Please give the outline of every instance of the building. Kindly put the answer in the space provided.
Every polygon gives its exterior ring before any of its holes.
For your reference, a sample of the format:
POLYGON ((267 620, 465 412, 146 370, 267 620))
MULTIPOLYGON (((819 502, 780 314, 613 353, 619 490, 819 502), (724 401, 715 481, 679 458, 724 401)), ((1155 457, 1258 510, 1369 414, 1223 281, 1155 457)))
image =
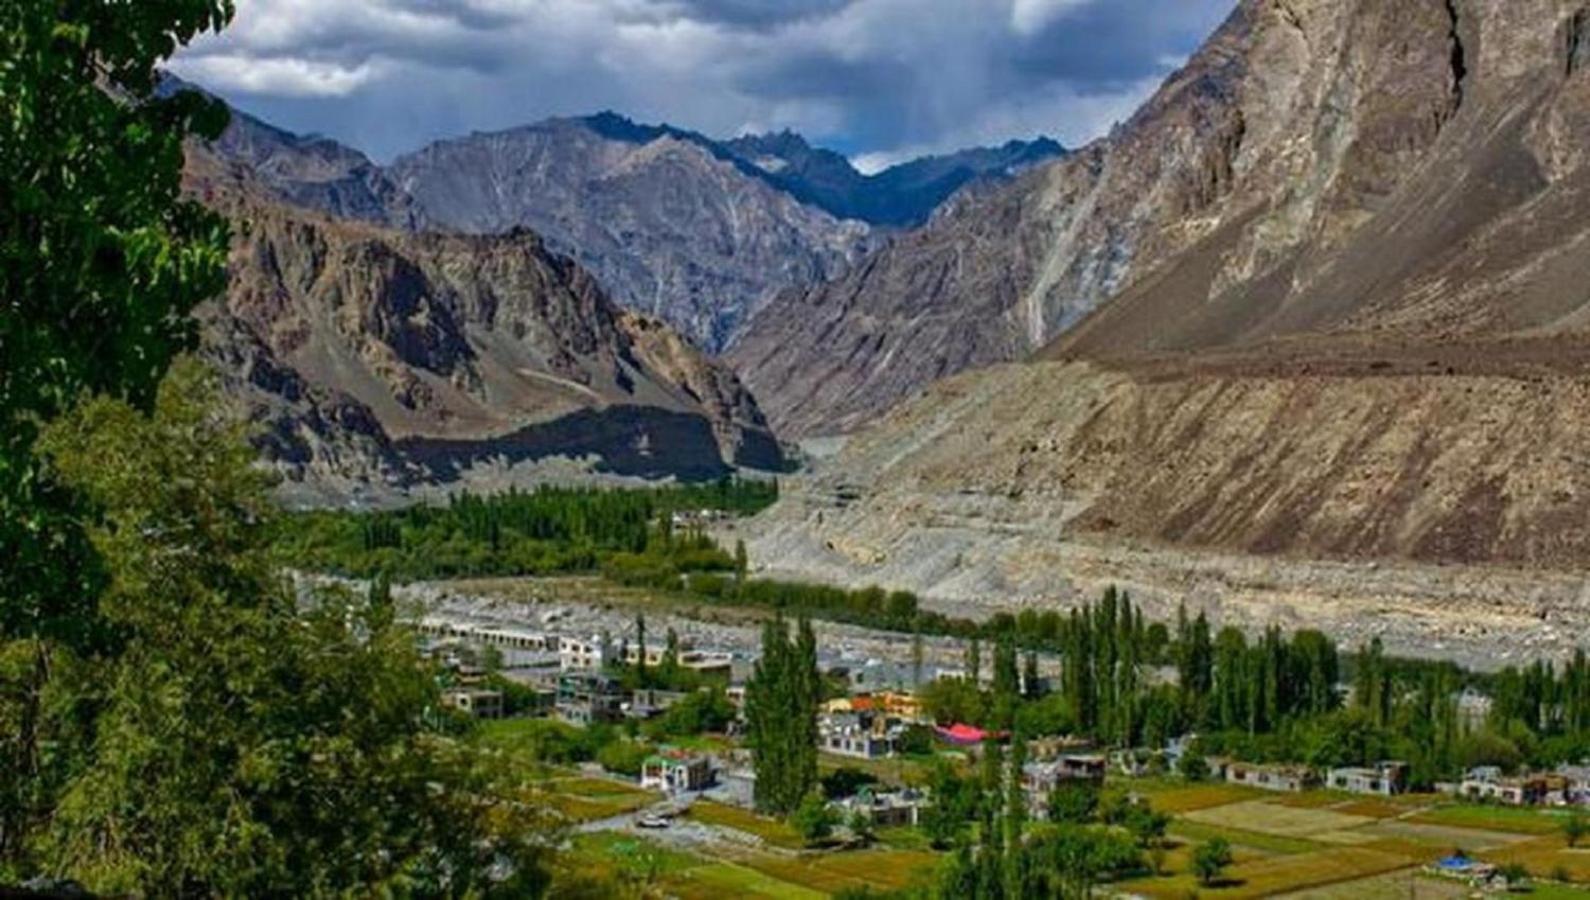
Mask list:
POLYGON ((581 726, 618 721, 623 718, 625 706, 630 697, 615 680, 608 676, 584 672, 567 672, 559 678, 555 703, 556 718, 567 723, 581 726))
POLYGON ((625 714, 630 718, 647 719, 659 715, 690 695, 686 692, 670 691, 654 689, 637 689, 632 693, 630 701, 625 710, 625 714))
POLYGON ((1491 802, 1512 806, 1531 806, 1564 801, 1568 780, 1556 773, 1535 773, 1516 776, 1504 776, 1496 767, 1481 767, 1470 771, 1458 787, 1458 795, 1464 799, 1480 802, 1491 802))
POLYGON ((1348 767, 1329 769, 1326 778, 1326 785, 1329 789, 1357 794, 1391 796, 1403 793, 1407 788, 1408 764, 1400 761, 1382 761, 1371 767, 1348 767))
POLYGON ((886 691, 874 694, 863 693, 831 700, 824 704, 823 711, 834 714, 851 712, 878 715, 907 722, 918 722, 922 716, 921 702, 912 694, 904 692, 886 691))
POLYGON ((1226 768, 1226 780, 1230 783, 1279 792, 1301 792, 1317 784, 1318 780, 1311 769, 1300 766, 1278 765, 1257 765, 1233 762, 1226 768))
POLYGON ((701 676, 726 679, 732 679, 735 659, 734 655, 728 652, 701 650, 682 651, 679 658, 680 666, 701 676))
POLYGON ((606 640, 599 637, 585 639, 564 637, 560 640, 559 651, 560 667, 566 671, 584 671, 597 672, 602 670, 611 659, 611 651, 606 640))
POLYGON ((1063 784, 1077 783, 1098 786, 1103 784, 1108 766, 1107 758, 1099 755, 1070 754, 1045 762, 1030 762, 1022 767, 1021 786, 1028 808, 1035 817, 1047 817, 1050 795, 1063 784))
POLYGON ((877 828, 914 826, 918 824, 924 799, 920 792, 910 789, 894 792, 874 792, 869 788, 864 788, 855 795, 844 799, 836 804, 847 817, 860 813, 877 828))
POLYGON ((885 716, 868 711, 827 713, 819 717, 819 748, 831 754, 862 759, 877 759, 893 755, 896 751, 899 728, 885 716))
POLYGON ((987 740, 1004 741, 1009 735, 1003 732, 992 732, 962 723, 957 723, 948 727, 935 726, 934 730, 939 739, 954 746, 969 748, 979 747, 987 740))
POLYGON ((1590 766, 1582 765, 1578 766, 1568 765, 1563 765, 1558 768, 1557 773, 1564 780, 1564 802, 1573 805, 1590 806, 1590 766))
POLYGON ((1104 781, 1108 764, 1104 757, 1095 755, 1065 755, 1048 762, 1031 762, 1023 765, 1022 780, 1024 790, 1034 795, 1045 796, 1063 783, 1080 781, 1101 785, 1104 781))
POLYGON ((660 752, 649 757, 643 762, 640 781, 641 787, 672 793, 701 791, 710 786, 713 780, 713 772, 710 759, 706 756, 665 747, 660 752))
POLYGON ((443 692, 441 700, 444 706, 479 719, 501 719, 505 713, 504 697, 501 691, 474 688, 453 688, 443 692))
POLYGON ((1074 755, 1093 749, 1095 745, 1094 740, 1084 737, 1066 735, 1036 738, 1028 741, 1027 748, 1028 759, 1036 761, 1052 761, 1064 755, 1074 755))

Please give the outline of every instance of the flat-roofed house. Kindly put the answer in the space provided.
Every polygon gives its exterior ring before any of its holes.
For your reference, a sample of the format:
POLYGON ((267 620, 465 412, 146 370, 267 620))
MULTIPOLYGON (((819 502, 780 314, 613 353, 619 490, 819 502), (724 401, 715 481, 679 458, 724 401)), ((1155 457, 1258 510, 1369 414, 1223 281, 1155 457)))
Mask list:
POLYGON ((1403 793, 1407 786, 1408 764, 1400 761, 1382 761, 1371 767, 1345 767, 1330 769, 1326 777, 1326 786, 1334 790, 1367 795, 1391 796, 1403 793))
POLYGON ((501 691, 464 687, 445 690, 441 699, 443 705, 478 719, 500 719, 505 715, 504 696, 501 691))
POLYGON ((1287 765, 1262 765, 1234 762, 1227 767, 1226 778, 1228 782, 1272 791, 1298 793, 1316 785, 1318 780, 1313 771, 1307 767, 1287 765))
POLYGON ((711 785, 713 778, 712 763, 707 756, 670 748, 665 748, 643 761, 640 781, 641 787, 672 793, 700 791, 711 785))

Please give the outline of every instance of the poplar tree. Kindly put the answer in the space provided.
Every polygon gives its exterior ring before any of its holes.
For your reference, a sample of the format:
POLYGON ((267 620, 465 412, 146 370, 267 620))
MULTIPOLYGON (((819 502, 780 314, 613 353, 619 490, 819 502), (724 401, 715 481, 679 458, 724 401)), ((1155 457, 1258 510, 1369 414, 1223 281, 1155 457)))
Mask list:
POLYGON ((820 700, 821 680, 817 669, 815 639, 809 620, 803 619, 798 623, 796 640, 791 641, 787 623, 780 614, 763 625, 762 653, 746 691, 747 744, 752 750, 756 780, 754 799, 759 810, 784 817, 795 811, 817 783, 817 738, 816 709, 820 700))

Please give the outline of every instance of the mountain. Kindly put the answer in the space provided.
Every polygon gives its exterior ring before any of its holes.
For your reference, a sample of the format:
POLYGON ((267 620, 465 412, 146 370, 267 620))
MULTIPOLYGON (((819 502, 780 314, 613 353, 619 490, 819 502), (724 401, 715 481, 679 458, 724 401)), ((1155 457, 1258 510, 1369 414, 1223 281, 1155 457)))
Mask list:
POLYGON ((1000 147, 971 149, 947 155, 925 157, 897 165, 871 175, 861 174, 846 157, 829 150, 813 148, 800 135, 788 132, 740 137, 722 146, 767 174, 773 182, 802 200, 841 218, 864 221, 874 225, 907 228, 923 225, 950 196, 973 181, 1006 179, 1033 165, 1064 155, 1064 147, 1045 137, 1030 142, 1013 140, 1000 147))
POLYGON ((193 147, 187 173, 188 191, 235 222, 229 293, 203 313, 205 355, 218 362, 230 391, 261 426, 266 458, 288 473, 297 491, 321 500, 361 494, 379 500, 435 485, 478 484, 487 488, 552 476, 720 477, 736 466, 777 469, 782 455, 753 400, 729 370, 707 359, 660 321, 614 306, 589 274, 526 230, 493 236, 411 232, 308 210, 280 201, 269 178, 209 147, 193 147))
MULTIPOLYGON (((319 135, 297 135, 231 107, 231 121, 220 139, 210 148, 213 153, 249 168, 254 186, 284 203, 324 212, 336 217, 366 221, 416 231, 427 227, 427 219, 415 203, 377 164, 355 149, 319 135)), ((167 94, 184 91, 204 92, 202 88, 166 72, 161 77, 160 91, 167 94)))
MULTIPOLYGON (((791 132, 722 142, 669 126, 642 125, 610 112, 582 118, 552 119, 526 127, 435 142, 382 168, 358 151, 321 136, 299 136, 233 109, 234 122, 213 151, 254 171, 258 184, 280 201, 344 218, 415 231, 442 229, 472 234, 496 234, 527 227, 592 272, 619 304, 664 319, 708 352, 721 352, 752 314, 778 294, 836 277, 882 242, 887 228, 921 224, 951 195, 969 184, 996 181, 1063 151, 1052 141, 1019 142, 907 163, 870 177, 860 174, 842 155, 813 148, 791 132)), ((164 90, 203 90, 167 74, 164 90)))
POLYGON ((857 432, 805 490, 764 519, 752 554, 789 573, 922 589, 942 603, 1046 603, 1117 582, 1154 601, 1226 604, 1227 621, 1306 624, 1452 649, 1502 632, 1551 653, 1590 627, 1577 572, 1590 555, 1590 414, 1590 95, 1590 8, 1581 0, 1245 0, 1202 50, 1109 138, 1003 185, 959 197, 923 231, 902 237, 834 283, 783 297, 755 320, 732 354, 779 428, 857 432))
POLYGON ((841 220, 770 183, 759 170, 701 136, 665 127, 640 126, 611 114, 579 119, 557 119, 522 128, 438 142, 395 161, 388 172, 435 224, 464 232, 490 234, 527 226, 590 270, 622 305, 661 317, 707 350, 719 350, 747 316, 780 291, 837 275, 872 247, 871 229, 863 223, 841 220))
POLYGON ((1208 347, 1292 334, 1393 329, 1417 337, 1512 333, 1550 325, 1583 300, 1569 286, 1582 272, 1564 240, 1579 229, 1575 212, 1583 156, 1573 143, 1585 114, 1577 3, 1532 0, 1504 16, 1481 4, 1425 0, 1405 8, 1362 0, 1242 4, 1210 42, 1113 136, 1003 186, 959 197, 927 228, 898 240, 838 280, 784 298, 748 327, 732 356, 779 426, 809 432, 851 428, 945 374, 1025 356, 1071 330, 1108 299, 1063 345, 1089 356, 1208 347), (1516 61, 1498 56, 1498 45, 1527 55, 1516 61))

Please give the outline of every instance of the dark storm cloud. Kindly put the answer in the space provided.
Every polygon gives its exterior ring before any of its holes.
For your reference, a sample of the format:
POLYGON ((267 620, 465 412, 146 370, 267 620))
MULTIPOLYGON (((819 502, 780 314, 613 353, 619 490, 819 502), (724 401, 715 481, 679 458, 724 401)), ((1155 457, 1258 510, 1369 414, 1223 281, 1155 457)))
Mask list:
POLYGON ((1231 4, 1203 2, 1167 3, 1162 0, 1111 0, 1084 5, 1013 44, 1010 60, 1014 70, 1039 82, 1060 79, 1099 87, 1132 82, 1163 71, 1163 61, 1167 55, 1182 55, 1208 35, 1231 4))
POLYGON ((287 128, 327 132, 385 158, 441 136, 611 108, 645 121, 665 121, 715 135, 789 127, 876 164, 916 153, 1046 133, 1074 145, 1102 132, 1131 109, 1225 17, 1235 0, 334 0, 239 0, 237 21, 223 36, 204 40, 178 57, 177 71, 287 128))
POLYGON ((658 0, 659 5, 689 18, 705 22, 716 22, 743 27, 766 28, 835 13, 862 0, 671 0, 658 0))

